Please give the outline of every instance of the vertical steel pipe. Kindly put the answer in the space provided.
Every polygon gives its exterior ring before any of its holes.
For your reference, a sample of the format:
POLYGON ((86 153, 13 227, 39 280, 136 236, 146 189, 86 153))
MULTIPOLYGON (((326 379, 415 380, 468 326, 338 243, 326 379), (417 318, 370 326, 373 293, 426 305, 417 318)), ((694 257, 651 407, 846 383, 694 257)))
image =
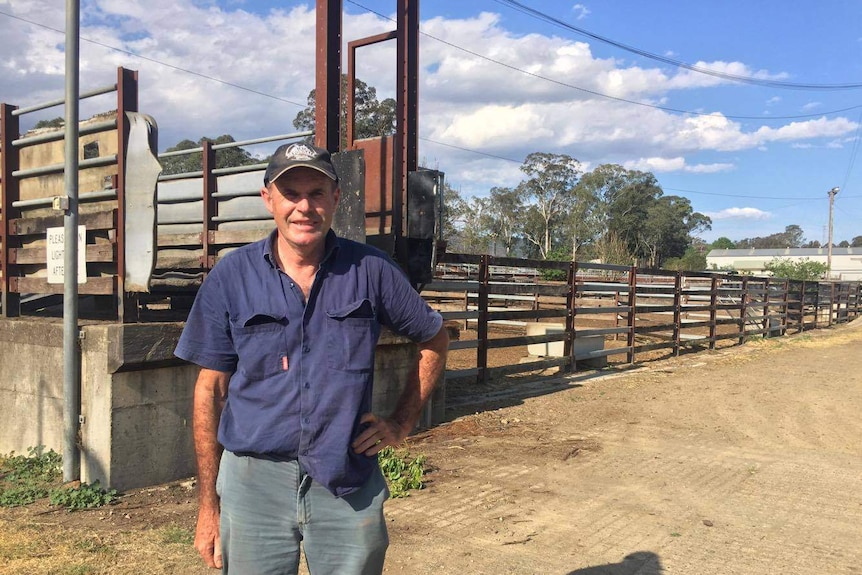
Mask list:
POLYGON ((79 67, 80 0, 66 0, 65 89, 65 193, 68 203, 64 218, 64 304, 63 308, 64 328, 64 430, 63 475, 65 482, 80 478, 80 459, 78 445, 80 391, 80 365, 78 319, 78 207, 79 67))

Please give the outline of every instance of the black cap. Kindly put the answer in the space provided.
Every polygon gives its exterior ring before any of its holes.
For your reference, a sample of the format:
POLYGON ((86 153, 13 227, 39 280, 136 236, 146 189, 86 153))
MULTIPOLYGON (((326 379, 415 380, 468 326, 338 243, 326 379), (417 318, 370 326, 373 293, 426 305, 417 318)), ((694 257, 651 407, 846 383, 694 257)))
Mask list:
POLYGON ((334 181, 338 182, 338 177, 331 160, 331 155, 327 150, 305 143, 298 142, 281 145, 274 153, 266 169, 264 177, 264 185, 268 186, 270 182, 274 181, 293 168, 306 167, 319 171, 334 181))

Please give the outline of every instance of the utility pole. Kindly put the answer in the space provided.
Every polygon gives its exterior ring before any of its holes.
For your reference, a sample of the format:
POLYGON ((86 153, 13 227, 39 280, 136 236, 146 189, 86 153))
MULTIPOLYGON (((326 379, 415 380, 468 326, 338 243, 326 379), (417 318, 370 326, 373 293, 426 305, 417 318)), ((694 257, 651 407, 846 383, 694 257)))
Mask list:
POLYGON ((840 191, 840 187, 834 187, 828 191, 829 201, 829 216, 828 239, 827 271, 827 279, 830 279, 832 274, 832 255, 833 233, 833 222, 834 200, 836 194, 840 191))

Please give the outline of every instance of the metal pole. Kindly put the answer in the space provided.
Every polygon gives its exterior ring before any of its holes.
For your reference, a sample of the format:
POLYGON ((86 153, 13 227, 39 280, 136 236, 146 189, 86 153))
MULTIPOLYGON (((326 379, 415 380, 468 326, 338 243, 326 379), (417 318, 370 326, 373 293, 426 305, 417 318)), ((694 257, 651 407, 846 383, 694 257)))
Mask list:
POLYGON ((827 274, 827 279, 830 279, 832 274, 832 255, 833 233, 833 212, 835 195, 839 192, 840 188, 839 187, 835 187, 828 191, 829 199, 829 215, 828 238, 827 274))
POLYGON ((64 303, 63 311, 64 325, 64 434, 63 473, 64 481, 72 481, 80 478, 80 466, 78 444, 80 389, 80 367, 78 325, 78 176, 79 104, 78 100, 79 84, 79 56, 80 0, 66 0, 65 91, 65 183, 66 207, 64 221, 64 303))

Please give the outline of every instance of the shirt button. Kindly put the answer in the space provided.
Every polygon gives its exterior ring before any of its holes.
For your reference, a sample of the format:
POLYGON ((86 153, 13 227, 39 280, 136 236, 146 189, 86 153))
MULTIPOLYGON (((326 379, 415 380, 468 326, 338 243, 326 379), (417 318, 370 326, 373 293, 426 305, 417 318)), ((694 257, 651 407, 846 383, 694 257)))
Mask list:
POLYGON ((310 351, 310 347, 306 346, 302 348, 304 353, 309 353, 310 351))
POLYGON ((309 424, 310 421, 309 418, 305 417, 307 418, 303 418, 305 419, 303 420, 305 424, 309 424))
POLYGON ((305 390, 310 388, 310 383, 306 382, 304 385, 305 390))

